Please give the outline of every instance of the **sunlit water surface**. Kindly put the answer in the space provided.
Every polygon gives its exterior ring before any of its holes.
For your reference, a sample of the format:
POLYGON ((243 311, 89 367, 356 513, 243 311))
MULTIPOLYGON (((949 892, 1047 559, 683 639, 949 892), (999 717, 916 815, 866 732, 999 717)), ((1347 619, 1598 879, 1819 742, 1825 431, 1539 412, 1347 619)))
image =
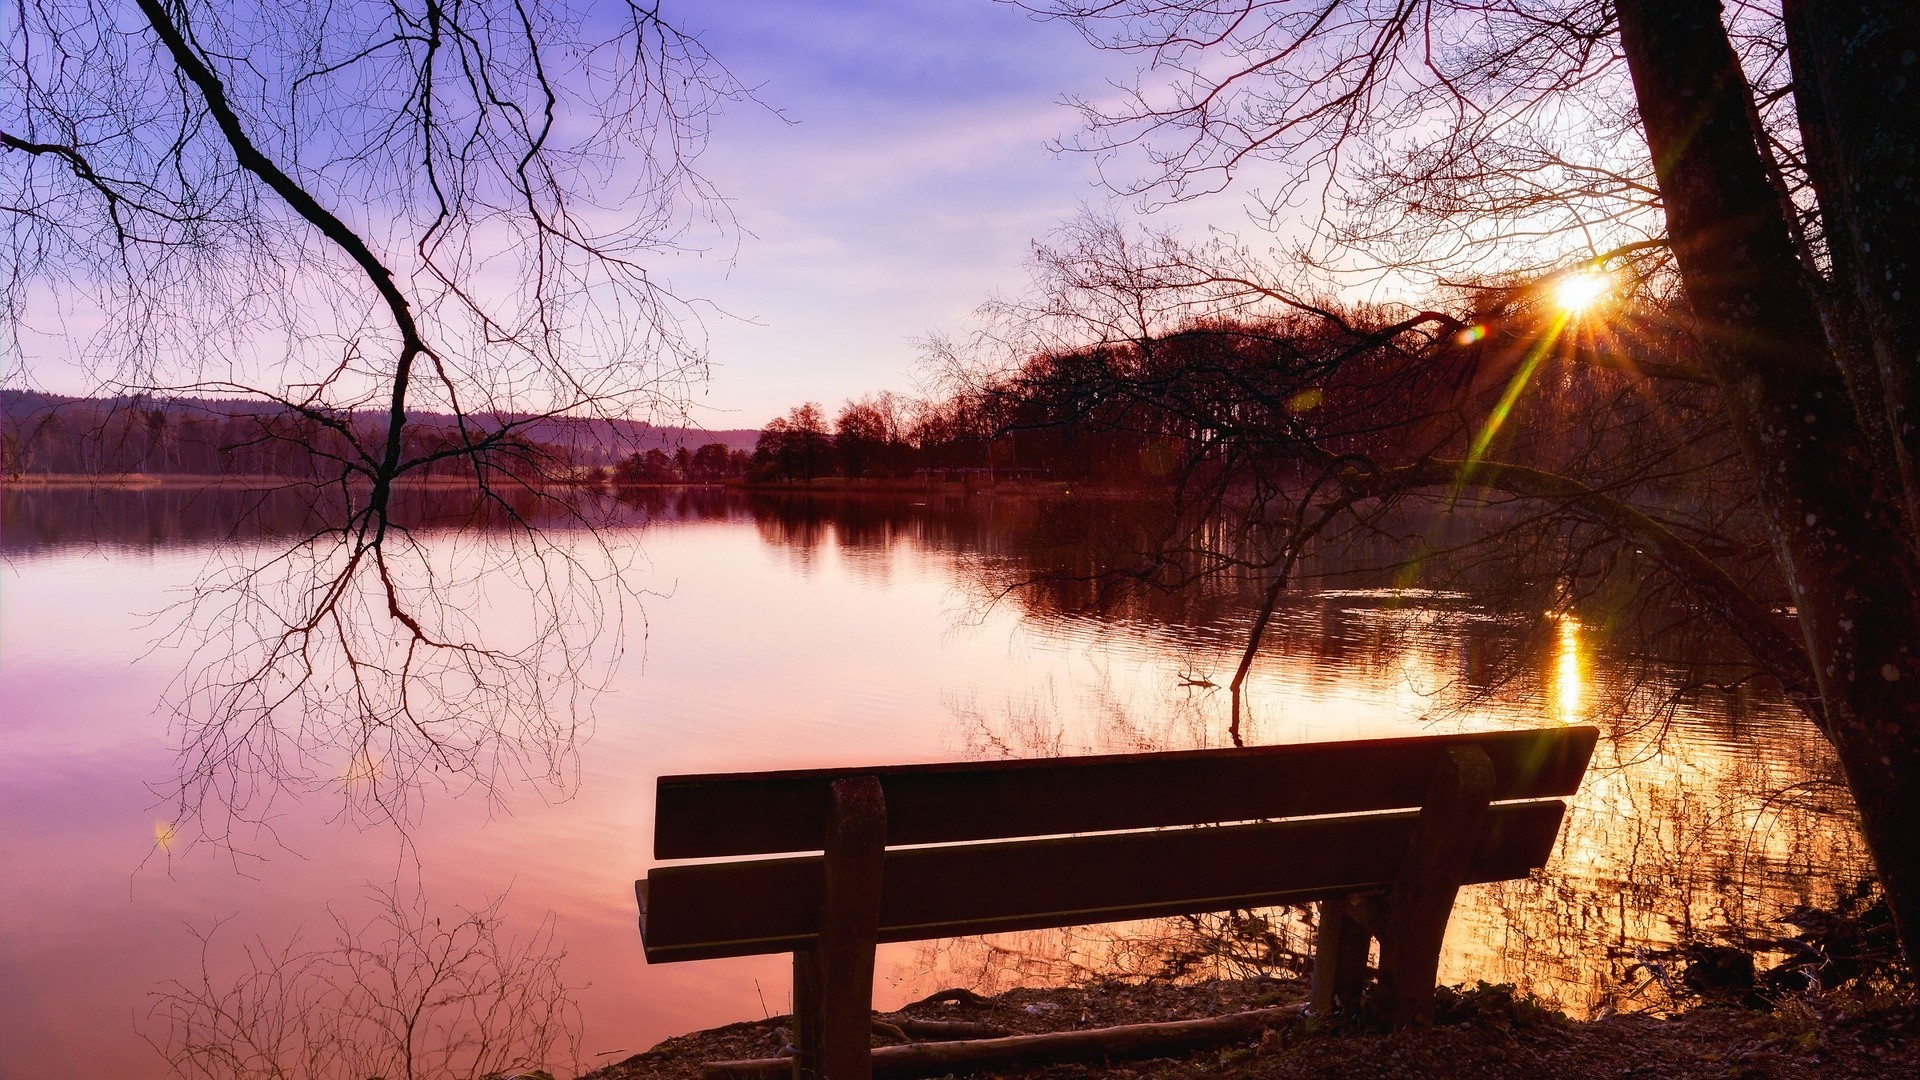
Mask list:
MULTIPOLYGON (((183 844, 155 787, 174 774, 176 748, 159 701, 182 661, 161 612, 208 567, 232 505, 160 492, 9 492, 0 594, 0 1075, 163 1075, 150 1010, 168 981, 231 978, 245 944, 325 943, 335 915, 359 920, 373 888, 412 881, 440 908, 478 907, 503 894, 510 929, 530 935, 551 912, 584 1024, 583 1067, 615 1060, 677 1033, 787 1009, 785 956, 648 967, 636 932, 632 882, 650 867, 651 791, 659 774, 1231 745, 1228 681, 1248 622, 1234 605, 1204 623, 1138 606, 1102 618, 1019 595, 986 605, 995 584, 1023 568, 1022 531, 1042 511, 1003 500, 818 503, 708 493, 657 499, 613 540, 645 552, 640 584, 662 594, 629 613, 630 653, 597 701, 575 784, 509 789, 504 810, 455 791, 429 792, 408 844, 389 827, 355 824, 328 795, 281 799, 236 847, 183 844)), ((1605 733, 1549 869, 1532 880, 1468 889, 1451 923, 1442 979, 1515 982, 1575 1012, 1660 1004, 1644 962, 1675 941, 1779 932, 1769 920, 1798 903, 1826 901, 1866 871, 1828 755, 1810 727, 1761 691, 1682 690, 1687 672, 1628 676, 1576 612, 1508 678, 1494 678, 1488 657, 1510 651, 1513 619, 1479 610, 1469 595, 1309 585, 1282 613, 1275 645, 1253 669, 1240 736, 1256 744, 1592 721, 1605 733)), ((1229 923, 1217 920, 883 948, 876 999, 885 1008, 946 985, 1076 978, 1111 969, 1149 976, 1180 965, 1229 923)), ((1301 946, 1299 921, 1281 918, 1225 944, 1226 951, 1301 946)))

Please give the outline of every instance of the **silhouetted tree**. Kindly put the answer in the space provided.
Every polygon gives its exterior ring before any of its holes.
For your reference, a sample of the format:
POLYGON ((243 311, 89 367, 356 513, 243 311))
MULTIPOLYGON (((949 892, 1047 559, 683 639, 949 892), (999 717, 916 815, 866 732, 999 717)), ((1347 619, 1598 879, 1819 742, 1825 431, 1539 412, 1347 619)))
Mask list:
POLYGON ((843 406, 835 423, 835 448, 839 457, 843 474, 849 477, 864 477, 875 468, 887 449, 889 443, 885 417, 871 405, 849 401, 843 406))
POLYGON ((774 419, 763 429, 756 445, 750 475, 759 478, 809 481, 830 472, 833 444, 822 409, 817 403, 805 403, 790 410, 788 414, 774 419))
POLYGON ((724 209, 692 166, 716 103, 740 92, 702 45, 643 4, 589 12, 514 3, 308 2, 269 5, 143 0, 123 5, 27 0, 10 10, 0 96, 0 212, 7 225, 0 290, 14 356, 87 360, 107 397, 246 398, 259 421, 237 444, 194 418, 171 422, 167 448, 178 468, 218 474, 231 454, 343 495, 334 518, 291 551, 225 566, 190 599, 181 617, 201 643, 174 695, 181 736, 180 813, 256 807, 282 784, 320 784, 303 762, 320 749, 380 761, 384 790, 361 805, 380 816, 404 816, 407 791, 428 775, 566 777, 581 667, 618 652, 619 619, 598 595, 620 561, 545 542, 537 528, 499 534, 489 556, 450 567, 392 517, 398 483, 455 467, 508 517, 571 473, 536 450, 574 416, 680 415, 683 389, 704 370, 689 310, 647 267, 694 219, 725 226, 724 209), (495 573, 526 584, 552 635, 528 647, 490 644, 453 597, 495 573), (444 439, 413 439, 414 417, 429 410, 455 418, 444 439), (72 308, 89 317, 47 323, 42 316, 72 308))
MULTIPOLYGON (((1150 60, 1133 95, 1083 106, 1092 150, 1144 150, 1147 169, 1129 189, 1151 198, 1183 198, 1268 168, 1266 209, 1278 216, 1304 184, 1330 193, 1311 267, 1452 281, 1636 265, 1690 352, 1635 371, 1633 385, 1602 388, 1629 408, 1602 421, 1640 425, 1696 410, 1721 425, 1785 602, 1777 608, 1721 566, 1713 546, 1626 491, 1505 460, 1506 409, 1548 389, 1523 346, 1491 411, 1469 416, 1467 454, 1395 464, 1329 459, 1324 475, 1351 501, 1479 484, 1535 505, 1573 512, 1627 550, 1641 550, 1734 632, 1836 746, 1906 943, 1920 934, 1920 667, 1920 427, 1910 415, 1920 387, 1919 231, 1920 78, 1914 65, 1920 6, 1893 0, 1795 0, 1723 10, 1717 0, 1565 0, 1545 3, 1132 1, 1039 4, 1098 44, 1150 60)), ((1245 251, 1222 247, 1211 260, 1141 257, 1115 263, 1141 284, 1178 279, 1213 296, 1336 316, 1245 251)), ((1430 341, 1401 351, 1442 362, 1459 354, 1447 319, 1416 314, 1381 321, 1430 341)), ((1527 332, 1537 344, 1566 330, 1543 319, 1527 332)), ((1115 303, 1166 292, 1113 289, 1115 303)))
POLYGON ((733 467, 732 456, 728 447, 723 443, 714 442, 702 445, 695 451, 691 460, 691 477, 698 480, 711 481, 726 479, 738 473, 733 467))

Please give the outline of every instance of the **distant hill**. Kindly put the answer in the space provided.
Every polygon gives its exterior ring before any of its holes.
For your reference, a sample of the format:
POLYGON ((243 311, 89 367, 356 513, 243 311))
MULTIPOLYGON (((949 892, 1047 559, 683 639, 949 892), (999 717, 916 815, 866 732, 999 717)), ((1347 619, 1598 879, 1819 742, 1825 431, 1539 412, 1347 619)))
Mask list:
MULTIPOLYGON (((726 445, 729 450, 753 451, 760 434, 759 429, 732 429, 712 430, 675 426, 658 426, 639 421, 553 418, 539 421, 524 429, 530 438, 543 442, 573 447, 577 453, 589 455, 593 460, 580 459, 582 464, 610 464, 634 452, 658 448, 670 451, 682 446, 692 449, 716 442, 726 445)), ((451 426, 453 418, 440 414, 420 414, 423 421, 451 426)))
MULTIPOLYGON (((0 437, 4 437, 5 471, 12 473, 271 473, 305 475, 314 465, 297 459, 311 422, 278 405, 243 399, 181 398, 85 398, 0 389, 0 437)), ((560 417, 538 419, 519 429, 519 440, 543 445, 562 460, 581 466, 611 466, 635 453, 721 443, 730 450, 752 451, 760 433, 753 429, 707 430, 634 421, 560 417)), ((408 438, 417 448, 446 444, 458 429, 453 415, 422 411, 409 416, 408 438)), ((363 412, 335 415, 373 440, 384 428, 384 414, 363 412)), ((527 413, 468 416, 468 424, 486 428, 527 419, 527 413)))

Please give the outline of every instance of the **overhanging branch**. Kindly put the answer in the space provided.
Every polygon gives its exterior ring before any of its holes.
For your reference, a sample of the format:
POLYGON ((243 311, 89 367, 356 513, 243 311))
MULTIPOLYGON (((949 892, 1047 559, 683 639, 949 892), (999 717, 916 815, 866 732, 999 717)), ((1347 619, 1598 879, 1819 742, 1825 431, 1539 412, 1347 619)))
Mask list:
POLYGON ((431 354, 411 310, 410 302, 394 281, 394 274, 347 224, 321 204, 252 141, 228 97, 224 85, 188 41, 182 24, 173 18, 159 0, 136 0, 139 8, 183 74, 195 85, 239 164, 263 182, 300 216, 343 252, 360 268, 386 304, 401 339, 390 398, 387 443, 375 476, 370 508, 383 522, 390 483, 399 469, 407 390, 413 361, 422 354, 431 354))
POLYGON ((1707 604, 1756 659, 1812 717, 1820 717, 1814 680, 1804 648, 1782 627, 1778 616, 1703 552, 1656 519, 1610 495, 1569 478, 1532 467, 1498 462, 1433 459, 1416 464, 1370 471, 1346 462, 1337 477, 1351 496, 1380 498, 1427 488, 1472 485, 1496 490, 1513 496, 1550 501, 1630 541, 1669 571, 1681 585, 1707 604))

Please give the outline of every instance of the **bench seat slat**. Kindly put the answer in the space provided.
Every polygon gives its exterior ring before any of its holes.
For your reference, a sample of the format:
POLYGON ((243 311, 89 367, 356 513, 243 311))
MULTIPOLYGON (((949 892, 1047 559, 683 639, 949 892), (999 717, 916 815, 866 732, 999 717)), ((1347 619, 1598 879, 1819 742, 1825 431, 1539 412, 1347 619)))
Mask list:
MULTIPOLYGON (((1314 900, 1392 883, 1419 814, 1398 813, 886 851, 884 857, 880 941, 892 941, 1083 924, 1314 900)), ((817 934, 822 874, 818 855, 757 861, 660 867, 639 885, 642 936, 650 963, 784 952, 810 944, 817 934)), ((1565 804, 1554 800, 1491 807, 1464 881, 1473 883, 1521 877, 1545 863, 1558 832, 1565 804)))
POLYGON ((1451 746, 1482 746, 1495 766, 1494 802, 1566 796, 1576 791, 1597 737, 1597 729, 1585 726, 1347 742, 1053 759, 661 777, 656 800, 655 858, 711 858, 820 850, 834 780, 847 776, 878 775, 886 793, 890 845, 928 844, 1400 809, 1419 805, 1440 756, 1451 746))

